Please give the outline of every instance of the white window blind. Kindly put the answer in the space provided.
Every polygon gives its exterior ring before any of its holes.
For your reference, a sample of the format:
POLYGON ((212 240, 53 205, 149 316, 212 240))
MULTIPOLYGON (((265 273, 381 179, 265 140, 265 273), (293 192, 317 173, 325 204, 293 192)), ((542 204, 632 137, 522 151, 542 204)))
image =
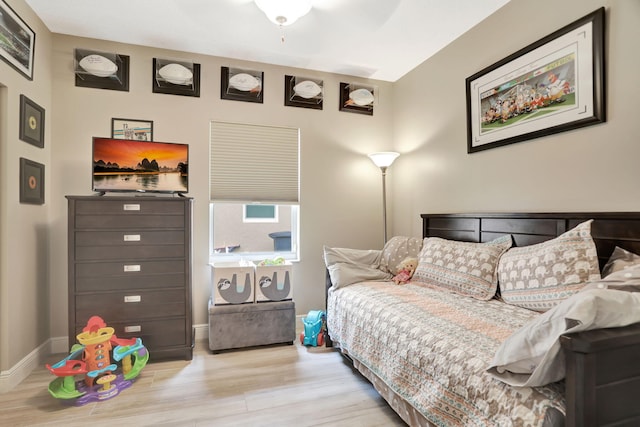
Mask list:
POLYGON ((210 201, 270 202, 277 203, 299 203, 299 129, 292 128, 212 121, 210 135, 210 201))

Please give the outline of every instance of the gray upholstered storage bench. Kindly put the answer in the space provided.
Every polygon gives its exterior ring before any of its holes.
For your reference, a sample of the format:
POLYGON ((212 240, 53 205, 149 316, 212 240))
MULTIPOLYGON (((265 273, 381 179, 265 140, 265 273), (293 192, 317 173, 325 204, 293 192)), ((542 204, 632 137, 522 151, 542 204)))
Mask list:
POLYGON ((295 305, 293 301, 270 302, 247 304, 224 305, 216 306, 209 299, 209 347, 211 351, 216 352, 224 350, 271 344, 286 343, 292 344, 296 338, 295 323, 295 305))

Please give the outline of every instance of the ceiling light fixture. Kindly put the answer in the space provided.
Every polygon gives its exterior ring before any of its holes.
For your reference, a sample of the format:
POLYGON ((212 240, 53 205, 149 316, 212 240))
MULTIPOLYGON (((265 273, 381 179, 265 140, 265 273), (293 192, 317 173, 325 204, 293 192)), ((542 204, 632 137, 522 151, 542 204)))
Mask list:
POLYGON ((311 0, 254 0, 259 9, 263 11, 268 18, 270 20, 277 25, 282 26, 287 26, 293 24, 296 20, 305 15, 311 10, 311 0))

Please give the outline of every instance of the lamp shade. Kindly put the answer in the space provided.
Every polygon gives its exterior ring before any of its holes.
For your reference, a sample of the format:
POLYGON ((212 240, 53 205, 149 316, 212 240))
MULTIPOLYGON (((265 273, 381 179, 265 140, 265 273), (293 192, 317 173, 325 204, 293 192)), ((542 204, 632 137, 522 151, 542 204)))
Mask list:
POLYGON ((311 0, 255 0, 255 4, 264 12, 268 19, 275 23, 275 24, 285 26, 293 24, 296 20, 305 15, 311 10, 311 0))
POLYGON ((377 153, 372 153, 367 156, 372 160, 374 164, 380 168, 386 168, 390 166, 400 154, 396 152, 375 152, 377 153))

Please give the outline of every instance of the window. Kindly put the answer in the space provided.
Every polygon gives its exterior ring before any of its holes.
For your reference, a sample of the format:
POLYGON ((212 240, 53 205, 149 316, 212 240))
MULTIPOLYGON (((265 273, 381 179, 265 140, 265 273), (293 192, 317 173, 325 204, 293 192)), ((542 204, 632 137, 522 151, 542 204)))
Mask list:
POLYGON ((250 206, 257 206, 238 203, 219 203, 213 202, 211 206, 212 228, 212 259, 217 260, 236 260, 241 258, 251 260, 271 259, 277 257, 282 257, 286 259, 297 259, 298 239, 298 205, 271 205, 278 214, 277 222, 272 219, 268 221, 255 218, 247 221, 244 214, 246 208, 250 206))
POLYGON ((263 223, 267 223, 278 222, 278 207, 275 205, 249 204, 245 204, 244 207, 243 222, 263 223))
POLYGON ((213 261, 246 259, 257 260, 279 257, 287 259, 298 259, 298 231, 299 213, 298 204, 299 182, 299 129, 223 122, 211 122, 210 176, 211 256, 213 261))

